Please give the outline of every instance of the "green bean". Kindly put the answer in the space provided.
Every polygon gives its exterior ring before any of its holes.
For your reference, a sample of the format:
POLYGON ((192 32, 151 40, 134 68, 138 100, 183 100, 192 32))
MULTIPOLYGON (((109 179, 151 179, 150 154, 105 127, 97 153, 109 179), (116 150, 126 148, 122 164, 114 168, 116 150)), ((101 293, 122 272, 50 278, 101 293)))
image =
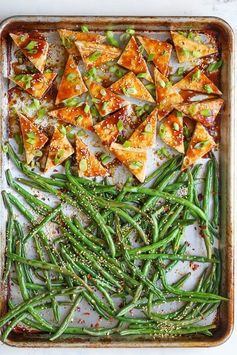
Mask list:
POLYGON ((89 335, 101 337, 102 336, 108 336, 116 332, 118 330, 115 328, 105 328, 89 329, 84 328, 84 334, 88 334, 89 335))
POLYGON ((155 178, 160 177, 163 172, 166 171, 167 168, 170 168, 170 165, 176 163, 179 159, 180 161, 180 156, 176 156, 176 157, 170 159, 164 163, 159 167, 150 175, 147 177, 146 178, 144 184, 146 184, 155 178))
POLYGON ((171 195, 171 194, 147 188, 131 187, 126 187, 126 191, 131 192, 140 193, 144 193, 150 196, 156 196, 169 201, 172 203, 178 203, 184 206, 189 208, 190 210, 195 212, 202 220, 206 221, 207 219, 205 213, 198 207, 189 201, 181 197, 171 195))
MULTIPOLYGON (((24 301, 28 300, 30 298, 25 282, 24 272, 21 264, 17 263, 16 264, 16 272, 19 284, 19 287, 24 301)), ((23 232, 19 222, 15 221, 15 227, 18 237, 18 239, 16 243, 16 252, 20 257, 22 253, 22 248, 23 232)), ((46 327, 49 331, 52 329, 50 324, 43 319, 40 315, 36 313, 34 309, 30 307, 29 310, 30 313, 36 321, 38 321, 42 326, 46 327)))
POLYGON ((164 225, 162 227, 160 231, 159 238, 162 239, 165 235, 166 233, 173 224, 177 219, 181 213, 183 209, 183 206, 180 206, 174 210, 173 214, 171 214, 164 225))
MULTIPOLYGON (((131 256, 139 254, 139 259, 142 252, 151 251, 155 249, 157 249, 165 245, 171 241, 177 236, 179 230, 175 229, 171 231, 167 237, 157 242, 146 246, 135 248, 132 249, 128 251, 129 255, 131 256)), ((150 255, 152 254, 147 254, 150 255)))
MULTIPOLYGON (((171 303, 181 303, 186 302, 188 303, 193 302, 202 304, 211 304, 218 303, 221 301, 213 299, 208 299, 196 297, 185 296, 177 295, 173 296, 167 297, 166 296, 165 301, 158 298, 155 298, 153 302, 153 305, 160 305, 166 303, 166 304, 171 303)), ((138 308, 144 308, 144 306, 147 306, 147 302, 148 302, 147 298, 143 298, 139 300, 136 306, 138 308)))
MULTIPOLYGON (((202 263, 206 263, 208 262, 212 263, 216 263, 219 261, 213 258, 211 259, 203 256, 189 255, 167 254, 149 253, 151 254, 135 254, 135 255, 131 253, 131 257, 132 259, 147 260, 153 260, 157 259, 162 260, 169 260, 188 261, 193 261, 202 263)), ((131 252, 133 251, 132 249, 131 252)))
POLYGON ((162 268, 159 268, 161 279, 163 286, 167 291, 172 293, 175 294, 180 295, 193 297, 208 298, 218 300, 227 300, 226 298, 215 294, 198 292, 194 291, 183 291, 173 287, 167 284, 165 274, 162 268))
MULTIPOLYGON (((47 327, 45 327, 34 321, 26 317, 29 316, 26 311, 21 314, 26 316, 21 320, 21 323, 26 325, 30 328, 39 330, 45 332, 49 331, 48 330, 47 327)), ((50 302, 42 304, 40 306, 36 306, 35 305, 34 310, 38 312, 43 310, 48 309, 52 307, 52 303, 50 302)), ((12 310, 15 306, 12 302, 13 301, 9 300, 8 303, 10 309, 12 310)), ((63 306, 67 305, 71 305, 71 303, 69 302, 58 302, 63 306)), ((56 331, 56 327, 52 326, 53 331, 56 331)))
POLYGON ((56 179, 67 181, 67 178, 65 174, 59 173, 53 173, 55 174, 51 174, 51 178, 56 179))
MULTIPOLYGON (((178 259, 176 260, 174 260, 169 263, 165 268, 166 273, 167 272, 171 270, 176 266, 179 261, 178 259)), ((178 255, 183 255, 185 253, 187 246, 187 244, 185 243, 178 249, 177 254, 178 255)))
POLYGON ((103 279, 104 278, 99 277, 95 271, 86 265, 86 263, 82 263, 78 261, 76 261, 69 249, 63 245, 61 245, 61 251, 64 258, 72 267, 72 269, 74 269, 81 273, 83 275, 90 275, 93 277, 92 281, 95 285, 100 286, 100 285, 113 291, 115 291, 115 290, 114 286, 113 286, 103 279))
POLYGON ((156 216, 154 215, 156 214, 152 214, 151 219, 152 217, 153 223, 153 227, 152 238, 153 242, 157 242, 157 241, 159 237, 159 228, 156 216))
MULTIPOLYGON (((66 275, 71 277, 87 290, 96 303, 101 307, 106 309, 109 307, 106 307, 102 301, 96 296, 92 288, 86 283, 85 283, 83 279, 73 272, 69 271, 67 268, 59 266, 45 262, 42 262, 38 260, 34 259, 28 259, 24 258, 12 253, 7 253, 7 255, 10 259, 18 262, 27 264, 34 268, 39 268, 45 270, 53 271, 61 274, 66 275)), ((55 291, 51 290, 51 293, 55 291)))
POLYGON ((40 223, 33 228, 32 229, 25 237, 23 240, 24 244, 25 243, 30 239, 39 233, 47 223, 53 219, 58 215, 61 210, 61 204, 60 204, 51 212, 44 218, 42 219, 40 223))
POLYGON ((157 336, 162 335, 162 336, 167 335, 177 335, 188 334, 199 333, 203 331, 216 328, 216 325, 212 324, 213 325, 201 326, 197 326, 185 328, 177 329, 167 329, 167 325, 164 329, 145 328, 143 329, 137 328, 139 329, 128 329, 121 331, 120 330, 120 335, 124 336, 133 335, 152 335, 153 337, 157 335, 157 336))
MULTIPOLYGON (((121 190, 105 179, 99 183, 92 180, 75 176, 69 159, 65 165, 65 174, 54 174, 48 178, 34 172, 18 158, 11 146, 7 145, 9 157, 18 168, 26 177, 17 179, 22 183, 55 196, 60 203, 56 209, 33 195, 14 180, 8 170, 6 174, 9 186, 22 196, 34 215, 14 195, 6 194, 11 205, 19 211, 31 225, 25 237, 21 237, 21 242, 12 243, 13 247, 6 254, 8 262, 15 266, 17 279, 11 280, 16 283, 23 296, 23 302, 10 311, 10 319, 7 314, 0 321, 0 326, 8 322, 4 337, 20 322, 32 328, 51 334, 51 341, 63 334, 80 334, 102 337, 116 333, 125 336, 129 334, 159 336, 198 333, 210 336, 213 325, 202 327, 195 324, 213 312, 225 298, 219 295, 220 272, 221 268, 219 256, 211 245, 207 256, 197 255, 185 255, 186 244, 180 245, 186 226, 198 222, 211 242, 217 233, 215 218, 215 207, 212 222, 209 215, 211 192, 215 193, 218 181, 215 177, 215 163, 213 159, 207 164, 205 180, 203 204, 199 203, 195 184, 201 165, 180 173, 181 156, 176 156, 163 164, 147 178, 145 184, 137 184, 128 179, 121 190), (173 283, 167 283, 166 274, 180 261, 193 261, 201 263, 209 263, 210 273, 205 271, 194 290, 188 291, 181 289, 190 274, 186 274, 173 283), (98 315, 106 320, 112 319, 118 323, 111 328, 70 327, 69 322, 75 311, 77 302, 74 297, 82 298, 98 315), (72 299, 67 316, 56 326, 45 321, 40 314, 40 307, 50 307, 57 318, 55 305, 61 304, 56 298, 64 294, 72 299), (86 226, 73 216, 67 216, 60 208, 64 203, 74 207, 86 217, 86 226), (43 230, 50 221, 56 224, 60 236, 56 237, 57 243, 51 243, 43 230), (165 314, 153 311, 155 305, 178 303, 176 310, 165 314), (33 236, 35 259, 27 259, 25 242, 33 236), (126 313, 133 309, 143 312, 142 318, 126 317, 126 313), (133 246, 133 237, 141 239, 141 244, 133 246), (122 303, 119 308, 115 306, 114 299, 119 299, 122 303), (183 187, 188 193, 183 197, 183 187), (145 187, 148 181, 150 187, 145 187), (32 297, 37 292, 42 293, 32 297)), ((16 235, 19 235, 19 223, 15 222, 16 235)), ((215 195, 213 199, 215 206, 215 195)))
POLYGON ((219 222, 219 190, 218 171, 218 163, 213 153, 212 157, 213 165, 213 197, 214 205, 213 220, 213 224, 214 226, 218 226, 219 222))
POLYGON ((146 235, 143 230, 136 221, 125 212, 122 210, 118 208, 114 209, 111 210, 114 212, 124 219, 130 224, 134 227, 146 245, 147 244, 149 243, 146 235))
POLYGON ((65 224, 69 227, 73 234, 80 238, 92 251, 99 253, 103 251, 102 247, 101 246, 94 243, 94 239, 93 236, 88 236, 89 232, 85 233, 85 231, 82 226, 81 227, 78 221, 74 219, 75 223, 75 226, 73 223, 70 218, 66 217, 65 215, 61 214, 62 219, 65 224), (92 238, 93 240, 93 241, 91 240, 92 238))
POLYGON ((65 166, 67 178, 68 178, 71 184, 72 191, 75 195, 77 198, 77 200, 80 205, 91 218, 97 223, 107 242, 112 257, 115 257, 115 253, 116 253, 115 247, 111 234, 108 229, 103 218, 100 213, 96 210, 90 202, 90 200, 86 194, 85 190, 80 186, 80 190, 78 192, 79 185, 75 182, 74 178, 70 173, 69 169, 70 167, 69 162, 68 160, 68 164, 65 166), (74 186, 76 183, 76 189, 74 186))
MULTIPOLYGON (((12 330, 21 322, 27 317, 27 313, 23 313, 23 314, 18 315, 7 327, 3 333, 1 339, 4 343, 5 341, 9 335, 12 330)), ((46 328, 46 332, 47 331, 50 329, 46 328)))
POLYGON ((63 334, 66 328, 67 328, 70 321, 82 298, 82 296, 80 293, 76 298, 73 305, 62 323, 55 333, 54 334, 50 339, 52 341, 56 339, 63 334))
POLYGON ((44 192, 47 192, 47 189, 41 186, 41 185, 34 181, 23 178, 17 178, 16 180, 22 184, 31 188, 31 189, 40 190, 44 192))
MULTIPOLYGON (((34 224, 35 218, 25 207, 15 196, 10 193, 8 195, 11 202, 24 216, 25 218, 33 224, 34 224)), ((45 234, 41 231, 40 230, 39 234, 43 241, 45 246, 45 248, 47 251, 51 262, 55 264, 57 264, 56 255, 58 258, 58 254, 56 250, 52 248, 52 247, 48 242, 48 240, 45 234)))
POLYGON ((211 160, 209 160, 207 164, 207 170, 205 179, 204 190, 203 205, 203 209, 207 216, 209 215, 209 209, 208 211, 209 202, 211 194, 211 190, 213 177, 213 161, 211 160))
MULTIPOLYGON (((100 248, 101 249, 103 248, 101 247, 106 245, 104 244, 106 244, 104 240, 94 235, 88 231, 88 228, 84 227, 83 226, 80 221, 76 218, 73 218, 73 222, 77 229, 78 231, 74 234, 81 232, 80 236, 82 233, 88 240, 94 244, 98 245, 100 248)), ((86 245, 86 242, 85 243, 86 245)))
MULTIPOLYGON (((74 176, 77 181, 81 184, 89 187, 96 188, 101 188, 101 191, 102 191, 104 187, 105 192, 107 191, 112 192, 116 192, 116 186, 114 185, 108 185, 106 186, 101 183, 87 179, 82 177, 74 176)), ((68 181, 67 177, 65 174, 56 173, 51 175, 51 176, 53 179, 57 179, 65 181, 68 181)), ((95 191, 100 191, 100 190, 95 189, 97 190, 95 191)))
POLYGON ((26 311, 28 311, 29 307, 33 307, 40 303, 48 300, 52 298, 53 297, 64 295, 71 295, 69 294, 80 292, 81 288, 82 287, 74 287, 76 288, 72 288, 57 290, 51 290, 50 293, 45 293, 38 295, 19 304, 3 316, 0 320, 0 327, 1 327, 13 319, 13 318, 26 311))
MULTIPOLYGON (((6 229, 6 241, 7 239, 6 250, 7 252, 11 252, 13 248, 13 240, 14 224, 14 220, 12 207, 7 194, 6 191, 2 191, 2 194, 3 200, 8 212, 8 219, 6 229)), ((4 274, 3 279, 5 281, 7 280, 11 269, 11 260, 7 259, 6 258, 4 274)))
MULTIPOLYGON (((203 206, 203 210, 207 217, 208 219, 209 211, 209 202, 211 193, 211 189, 213 177, 213 163, 210 159, 207 164, 207 169, 205 178, 204 191, 203 206)), ((204 240, 206 248, 207 255, 210 259, 212 252, 211 239, 207 224, 202 224, 203 226, 202 233, 203 231, 204 240)))
MULTIPOLYGON (((164 296, 161 290, 155 285, 144 275, 142 271, 140 271, 138 267, 130 262, 130 257, 127 251, 125 249, 125 253, 126 263, 129 269, 132 270, 135 275, 150 289, 159 297, 164 300, 164 296)), ((120 240, 122 243, 123 238, 121 229, 119 223, 117 225, 117 232, 119 236, 120 234, 120 240)))
MULTIPOLYGON (((116 317, 122 316, 129 312, 131 309, 135 308, 138 301, 141 295, 143 288, 143 284, 139 285, 137 289, 131 302, 124 307, 117 313, 116 317)), ((150 261, 146 262, 143 268, 142 273, 145 276, 147 276, 150 266, 151 263, 149 262, 150 261)))
MULTIPOLYGON (((109 318, 108 313, 107 315, 103 309, 102 309, 96 304, 95 303, 90 295, 84 292, 83 291, 83 296, 85 299, 98 314, 99 315, 106 320, 110 319, 109 318)), ((113 315, 111 312, 110 316, 112 317, 113 315)))
MULTIPOLYGON (((33 290, 31 289, 38 291, 43 291, 47 290, 47 286, 42 284, 36 283, 31 283, 25 282, 25 287, 28 289, 33 290)), ((52 286, 52 288, 57 288, 66 287, 66 284, 61 282, 60 282, 57 284, 53 283, 52 286)), ((18 283, 17 279, 13 278, 11 278, 11 281, 17 285, 18 285, 18 283)))
POLYGON ((80 253, 87 259, 90 261, 90 262, 94 267, 96 269, 110 282, 115 285, 115 286, 120 287, 120 285, 118 281, 100 265, 93 254, 87 249, 84 247, 77 241, 73 237, 70 233, 69 234, 65 228, 63 231, 66 236, 67 236, 68 240, 72 243, 75 248, 76 252, 80 255, 80 253))
POLYGON ((31 202, 34 205, 38 206, 43 210, 47 211, 51 211, 52 209, 52 208, 42 201, 38 199, 27 191, 14 181, 10 172, 10 170, 7 170, 6 173, 6 178, 9 185, 12 188, 20 194, 27 202, 27 203, 31 202))
POLYGON ((174 192, 178 190, 178 189, 183 187, 184 185, 185 184, 181 182, 177 182, 172 184, 171 184, 165 187, 164 192, 174 192))

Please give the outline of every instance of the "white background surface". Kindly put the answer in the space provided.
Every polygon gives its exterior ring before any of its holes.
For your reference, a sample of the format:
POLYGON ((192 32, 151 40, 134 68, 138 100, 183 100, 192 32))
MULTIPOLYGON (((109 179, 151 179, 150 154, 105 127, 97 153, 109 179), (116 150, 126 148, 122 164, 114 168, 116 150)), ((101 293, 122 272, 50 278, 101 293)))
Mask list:
MULTIPOLYGON (((208 16, 216 16, 225 19, 233 28, 237 38, 237 0, 0 0, 0 20, 13 15, 104 15, 159 16, 179 15, 208 16)), ((224 344, 216 348, 202 349, 102 349, 23 349, 11 348, 4 345, 0 344, 0 355, 65 355, 69 353, 72 355, 109 355, 112 353, 114 355, 151 355, 156 354, 169 355, 173 354, 177 355, 184 354, 195 355, 199 354, 206 355, 217 355, 221 354, 232 355, 237 354, 237 326, 230 339, 224 344)), ((235 73, 235 82, 237 85, 237 76, 235 73)))

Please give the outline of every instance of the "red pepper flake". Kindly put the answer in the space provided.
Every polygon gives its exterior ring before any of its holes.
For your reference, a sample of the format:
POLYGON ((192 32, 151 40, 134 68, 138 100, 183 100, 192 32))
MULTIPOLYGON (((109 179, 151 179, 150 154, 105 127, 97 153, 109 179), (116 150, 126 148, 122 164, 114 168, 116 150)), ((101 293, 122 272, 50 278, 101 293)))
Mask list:
POLYGON ((199 267, 199 265, 192 262, 190 262, 190 266, 193 271, 196 271, 199 267))
POLYGON ((198 200, 201 201, 202 201, 204 196, 202 195, 204 194, 200 193, 198 195, 198 200))

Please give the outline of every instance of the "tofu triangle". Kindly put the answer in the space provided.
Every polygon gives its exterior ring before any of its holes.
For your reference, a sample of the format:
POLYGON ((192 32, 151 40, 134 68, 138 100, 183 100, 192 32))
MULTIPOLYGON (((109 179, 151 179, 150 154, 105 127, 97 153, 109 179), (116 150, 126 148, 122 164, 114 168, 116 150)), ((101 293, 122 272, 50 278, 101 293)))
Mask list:
POLYGON ((26 160, 27 164, 30 164, 33 159, 36 155, 39 150, 41 150, 46 143, 48 139, 48 137, 42 132, 39 129, 34 123, 22 114, 19 114, 19 119, 20 125, 23 141, 24 148, 25 150, 26 160))
POLYGON ((223 94, 221 92, 211 80, 204 74, 202 70, 201 70, 197 67, 196 67, 182 79, 174 85, 174 87, 183 90, 187 90, 199 92, 206 94, 212 94, 219 95, 223 94))
POLYGON ((89 130, 93 130, 93 123, 92 116, 90 110, 91 109, 87 110, 88 104, 84 103, 79 106, 73 107, 65 107, 54 110, 49 112, 49 116, 57 118, 60 121, 80 127, 89 130))
POLYGON ((45 171, 48 171, 63 163, 66 159, 74 153, 74 150, 72 146, 68 140, 65 134, 63 133, 56 127, 55 129, 49 145, 47 158, 45 167, 45 171))
POLYGON ((106 170, 95 156, 95 155, 90 152, 88 147, 77 135, 76 140, 76 157, 78 168, 78 175, 80 176, 93 177, 100 176, 104 176, 108 175, 108 174, 107 170, 106 170))
POLYGON ((131 106, 132 105, 129 105, 122 108, 95 125, 94 124, 94 129, 96 133, 99 137, 104 145, 109 146, 114 142, 116 141, 122 131, 133 124, 133 118, 135 118, 134 112, 131 106), (120 122, 120 127, 119 125, 120 122))
POLYGON ((119 96, 114 93, 109 89, 105 88, 98 83, 96 82, 89 82, 88 85, 89 90, 94 102, 96 107, 98 111, 101 116, 105 116, 129 104, 128 103, 128 102, 119 96))
POLYGON ((176 51, 177 56, 180 63, 183 63, 188 61, 192 61, 212 54, 217 52, 217 48, 206 45, 200 42, 198 42, 192 39, 190 39, 181 34, 180 33, 171 31, 171 35, 176 51))
POLYGON ((172 86, 172 83, 162 74, 157 70, 159 69, 155 69, 154 72, 155 77, 156 93, 156 98, 158 105, 158 120, 160 120, 168 114, 173 110, 175 106, 183 101, 183 99, 179 93, 178 94, 178 89, 174 86, 172 86))
POLYGON ((150 38, 143 36, 139 36, 137 37, 139 41, 144 48, 151 60, 158 69, 163 75, 167 76, 169 64, 170 59, 172 50, 172 45, 166 42, 163 42, 159 40, 150 38))
POLYGON ((78 49, 83 61, 87 68, 88 69, 92 68, 93 67, 98 67, 105 63, 109 61, 111 61, 119 57, 121 53, 121 49, 105 44, 101 44, 93 42, 81 41, 76 41, 75 44, 78 49))
POLYGON ((144 182, 145 178, 146 166, 148 157, 147 156, 147 151, 144 149, 135 148, 131 147, 126 148, 122 145, 117 143, 113 143, 110 147, 111 152, 115 155, 117 159, 127 167, 130 171, 140 182, 144 182))
POLYGON ((141 100, 153 103, 155 101, 149 92, 143 84, 132 71, 130 71, 121 78, 115 82, 110 86, 110 89, 114 92, 118 94, 123 94, 126 96, 135 98, 141 100))
POLYGON ((79 52, 75 44, 76 41, 87 41, 91 42, 100 43, 104 41, 106 37, 99 34, 91 32, 73 31, 65 29, 59 29, 58 32, 62 42, 68 53, 74 56, 79 56, 79 52))
POLYGON ((174 110, 173 112, 166 117, 164 119, 161 124, 159 128, 159 136, 162 140, 162 141, 179 152, 183 154, 184 152, 184 148, 183 127, 183 114, 178 111, 174 110))
POLYGON ((87 92, 87 88, 83 80, 79 69, 72 55, 69 55, 65 68, 61 81, 58 88, 58 91, 55 103, 56 105, 60 103, 64 100, 75 97, 76 96, 80 96, 84 93, 87 92))
POLYGON ((175 106, 176 109, 182 112, 187 116, 201 123, 205 126, 210 127, 214 124, 216 117, 218 114, 224 102, 224 100, 220 98, 216 99, 208 100, 205 100, 200 102, 184 103, 179 104, 175 106))
POLYGON ((146 63, 142 55, 139 50, 139 47, 134 37, 135 36, 132 36, 125 48, 123 52, 118 61, 118 64, 132 71, 136 74, 141 74, 141 73, 145 74, 145 78, 149 81, 153 82, 149 71, 146 63))
POLYGON ((44 72, 46 73, 25 74, 19 74, 12 76, 9 77, 10 81, 11 80, 21 88, 31 95, 32 96, 38 99, 41 99, 45 94, 50 87, 53 81, 57 75, 56 73, 52 73, 44 72))
POLYGON ((45 38, 40 32, 36 31, 31 31, 33 32, 24 32, 10 33, 10 35, 16 45, 35 67, 37 69, 42 73, 43 73, 46 62, 49 47, 48 43, 45 38))
POLYGON ((131 146, 131 147, 138 148, 147 148, 152 147, 155 143, 156 134, 157 116, 157 108, 155 108, 148 116, 135 130, 129 139, 128 142, 131 146))
POLYGON ((211 151, 214 146, 216 145, 213 138, 212 137, 201 123, 197 122, 195 129, 190 142, 185 156, 183 162, 181 170, 185 170, 186 169, 191 165, 193 164, 210 151, 211 151))

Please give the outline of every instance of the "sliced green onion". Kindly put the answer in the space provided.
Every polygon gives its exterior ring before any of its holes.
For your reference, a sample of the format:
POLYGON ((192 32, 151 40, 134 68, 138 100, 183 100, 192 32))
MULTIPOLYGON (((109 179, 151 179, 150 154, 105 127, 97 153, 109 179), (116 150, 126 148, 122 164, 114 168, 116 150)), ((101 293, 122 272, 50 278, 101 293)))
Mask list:
POLYGON ((147 58, 148 63, 149 62, 152 61, 155 57, 155 53, 150 53, 147 58))
POLYGON ((91 54, 88 58, 90 61, 94 62, 103 54, 101 52, 97 51, 95 51, 95 52, 91 54))
POLYGON ((166 147, 161 147, 163 148, 158 149, 156 152, 160 158, 167 157, 165 158, 170 158, 171 156, 166 147))
POLYGON ((28 132, 27 135, 27 141, 26 139, 27 143, 28 143, 32 145, 36 143, 36 136, 34 132, 28 132))
POLYGON ((165 81, 161 80, 160 79, 159 84, 163 89, 164 87, 165 89, 166 85, 165 81))
POLYGON ((221 66, 222 66, 223 62, 224 61, 220 60, 219 61, 212 63, 209 64, 207 70, 209 73, 217 71, 221 66))
POLYGON ((201 77, 201 72, 202 71, 198 70, 192 75, 192 81, 199 81, 201 77))
POLYGON ((64 154, 64 149, 59 149, 59 150, 56 155, 54 159, 54 163, 57 164, 59 163, 62 158, 64 154))
POLYGON ((88 26, 84 25, 81 26, 81 31, 85 33, 88 33, 89 31, 88 26))
POLYGON ((200 142, 199 142, 194 145, 194 149, 199 149, 209 144, 209 140, 205 140, 200 142))
POLYGON ((67 80, 71 82, 73 82, 77 77, 78 76, 74 73, 69 73, 67 76, 67 80))
POLYGON ((127 148, 131 147, 131 142, 127 141, 126 140, 123 144, 124 149, 125 148, 127 148))
POLYGON ((126 31, 126 33, 132 36, 135 34, 135 30, 131 28, 128 28, 126 31))
POLYGON ((119 47, 119 44, 117 40, 115 39, 114 34, 112 31, 107 31, 106 34, 106 36, 108 43, 116 47, 119 47))
POLYGON ((67 132, 66 128, 64 128, 66 127, 62 125, 59 129, 61 133, 65 136, 66 136, 67 132))
POLYGON ((210 85, 206 84, 205 84, 203 88, 208 94, 212 93, 213 91, 212 87, 210 85))
POLYGON ((105 111, 106 111, 109 105, 109 102, 104 102, 102 106, 102 110, 105 111))
POLYGON ((30 108, 37 109, 37 111, 40 107, 40 101, 34 98, 33 97, 31 104, 29 106, 30 108))
POLYGON ((176 122, 173 123, 173 128, 175 131, 179 131, 180 128, 178 123, 176 122))
POLYGON ((177 76, 182 76, 184 73, 184 67, 181 67, 177 68, 177 69, 175 73, 177 76))
POLYGON ((212 114, 211 110, 207 109, 204 109, 200 111, 200 114, 203 116, 208 117, 212 115, 212 114))
POLYGON ((196 50, 195 49, 192 53, 192 55, 196 58, 200 57, 201 54, 200 51, 196 50))
POLYGON ((101 155, 101 161, 103 165, 104 165, 108 164, 111 159, 112 158, 104 153, 101 155))
POLYGON ((142 167, 143 167, 143 163, 138 161, 135 161, 129 164, 129 166, 130 169, 138 169, 142 167))
POLYGON ((89 103, 88 105, 87 102, 84 108, 84 112, 86 113, 89 113, 90 109, 89 103))
POLYGON ((176 116, 179 117, 183 117, 183 113, 180 111, 176 111, 176 116))
POLYGON ((151 134, 153 131, 152 125, 153 124, 149 123, 145 126, 144 131, 146 133, 151 134))
POLYGON ((83 159, 80 160, 79 166, 79 170, 83 172, 85 172, 86 171, 88 167, 87 162, 87 160, 83 158, 83 159))
POLYGON ((147 77, 147 73, 138 73, 137 76, 139 78, 146 78, 147 77))
POLYGON ((123 121, 120 119, 117 124, 117 127, 120 133, 123 129, 125 127, 123 125, 123 121))
POLYGON ((162 138, 164 138, 166 131, 166 129, 164 125, 165 124, 161 124, 159 128, 159 136, 162 138))

